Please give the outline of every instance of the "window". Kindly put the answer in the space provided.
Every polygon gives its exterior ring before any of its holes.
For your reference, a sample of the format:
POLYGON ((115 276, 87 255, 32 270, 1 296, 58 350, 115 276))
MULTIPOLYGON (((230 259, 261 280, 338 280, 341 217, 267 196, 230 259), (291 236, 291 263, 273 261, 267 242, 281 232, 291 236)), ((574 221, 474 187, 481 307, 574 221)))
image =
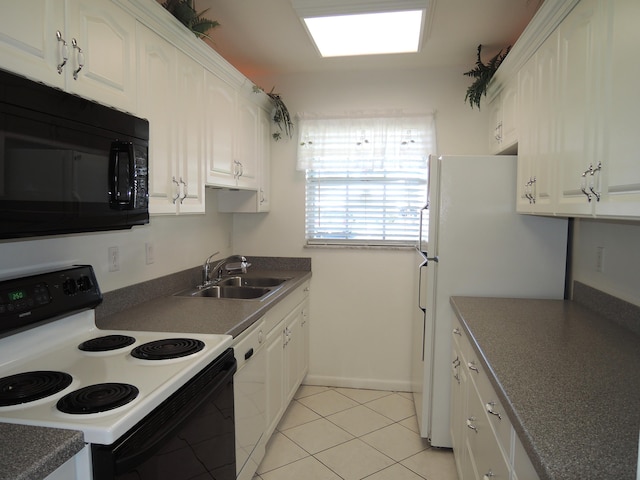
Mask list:
POLYGON ((432 116, 391 116, 385 117, 341 118, 302 118, 299 123, 300 140, 298 151, 298 168, 306 170, 306 220, 305 224, 307 244, 380 245, 416 245, 419 232, 420 210, 426 202, 428 152, 435 152, 435 134, 432 116))

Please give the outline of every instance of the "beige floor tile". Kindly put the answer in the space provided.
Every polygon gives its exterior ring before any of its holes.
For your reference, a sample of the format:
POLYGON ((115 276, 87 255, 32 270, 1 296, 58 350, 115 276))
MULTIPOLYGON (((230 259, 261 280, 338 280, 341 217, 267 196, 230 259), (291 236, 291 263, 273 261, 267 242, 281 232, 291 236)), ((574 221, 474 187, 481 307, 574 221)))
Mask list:
POLYGON ((401 462, 401 464, 428 480, 458 480, 453 453, 451 450, 445 449, 429 448, 401 462))
POLYGON ((277 427, 280 431, 295 427, 322 417, 307 407, 295 400, 293 400, 287 409, 277 427))
POLYGON ((396 461, 400 461, 412 456, 428 448, 428 442, 420 437, 414 432, 398 424, 393 424, 361 437, 363 441, 390 457, 396 461))
POLYGON ((355 436, 361 436, 391 424, 393 421, 386 417, 362 405, 359 406, 348 409, 326 417, 327 419, 355 436))
POLYGON ((358 405, 358 403, 351 399, 333 390, 329 390, 309 396, 298 399, 299 402, 312 410, 322 416, 327 416, 353 407, 358 405))
POLYGON ((305 385, 301 385, 298 389, 294 395, 294 399, 302 398, 307 396, 316 394, 325 391, 330 390, 330 387, 322 386, 305 385))
POLYGON ((364 480, 424 480, 424 478, 400 464, 397 463, 370 476, 364 480))
POLYGON ((383 397, 367 403, 366 406, 395 421, 401 421, 415 414, 415 409, 413 401, 395 393, 394 394, 383 397))
POLYGON ((397 423, 417 433, 419 433, 419 429, 416 415, 407 418, 397 423))
POLYGON ((314 457, 308 457, 280 468, 261 475, 263 480, 340 480, 342 479, 314 457))
POLYGON ((350 441, 321 452, 315 457, 345 480, 359 480, 369 475, 392 465, 394 461, 370 446, 358 439, 350 441))
POLYGON ((413 393, 411 392, 395 392, 399 395, 409 400, 413 401, 413 393))
POLYGON ((354 438, 352 435, 325 419, 319 419, 281 432, 309 453, 314 454, 350 440, 354 438))
POLYGON ((309 456, 309 453, 285 436, 278 432, 274 432, 267 446, 266 453, 261 463, 258 468, 257 473, 261 474, 275 469, 309 456))
POLYGON ((375 390, 364 389, 342 388, 335 388, 336 391, 350 398, 359 403, 366 403, 377 399, 386 396, 390 395, 394 392, 387 391, 375 390))

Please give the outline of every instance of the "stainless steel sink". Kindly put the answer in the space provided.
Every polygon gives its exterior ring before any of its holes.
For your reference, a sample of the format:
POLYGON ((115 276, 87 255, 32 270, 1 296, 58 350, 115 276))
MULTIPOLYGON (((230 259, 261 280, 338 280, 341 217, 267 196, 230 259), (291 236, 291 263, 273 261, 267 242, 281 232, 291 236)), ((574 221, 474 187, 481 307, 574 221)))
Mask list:
POLYGON ((235 276, 231 277, 222 278, 217 284, 222 286, 226 285, 254 287, 273 287, 278 286, 285 282, 289 278, 265 277, 250 277, 235 276))
POLYGON ((190 297, 222 298, 224 299, 261 300, 268 295, 276 290, 285 282, 290 279, 281 277, 235 276, 224 277, 213 284, 209 286, 192 288, 174 294, 175 296, 190 297))
POLYGON ((175 294, 176 296, 193 297, 223 298, 232 299, 258 299, 273 291, 271 290, 273 289, 261 287, 218 285, 211 286, 199 289, 191 289, 175 294))

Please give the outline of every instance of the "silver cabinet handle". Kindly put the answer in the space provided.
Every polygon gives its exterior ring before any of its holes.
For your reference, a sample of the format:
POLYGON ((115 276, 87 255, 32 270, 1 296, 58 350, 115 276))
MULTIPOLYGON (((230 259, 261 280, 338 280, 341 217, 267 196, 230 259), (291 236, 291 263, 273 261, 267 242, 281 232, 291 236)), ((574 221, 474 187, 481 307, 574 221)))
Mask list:
POLYGON ((483 480, 489 480, 496 475, 491 471, 491 468, 488 472, 483 475, 483 480))
POLYGON ((501 414, 493 409, 494 405, 495 407, 495 402, 487 402, 489 403, 485 404, 486 411, 490 414, 496 416, 500 421, 502 418, 501 414))
POLYGON ((479 370, 475 363, 475 361, 471 361, 470 363, 469 361, 467 365, 469 369, 476 372, 477 373, 479 373, 479 370))
POLYGON ((466 420, 466 424, 468 428, 478 433, 478 429, 477 428, 473 423, 476 419, 474 417, 470 417, 466 420))
POLYGON ((77 80, 79 71, 81 71, 85 64, 84 54, 81 48, 79 47, 75 38, 72 38, 72 46, 74 51, 77 50, 76 55, 77 68, 73 72, 73 76, 74 80, 77 80))
POLYGON ((61 74, 64 66, 66 65, 68 58, 68 49, 66 41, 62 37, 61 31, 56 31, 56 36, 58 43, 58 53, 59 63, 57 66, 57 70, 59 74, 61 74))
POLYGON ((454 328, 452 332, 453 334, 461 336, 462 335, 460 329, 456 327, 457 328, 454 328))
POLYGON ((182 194, 180 197, 180 204, 182 204, 188 194, 188 188, 186 183, 184 182, 182 177, 180 177, 179 182, 180 185, 182 185, 182 194))
POLYGON ((456 357, 452 362, 453 367, 456 368, 460 365, 461 362, 460 361, 458 357, 456 357))
MULTIPOLYGON (((602 167, 602 163, 598 161, 598 165, 594 168, 591 168, 591 176, 595 178, 595 173, 598 172, 598 179, 600 179, 600 174, 602 167)), ((601 192, 594 190, 594 182, 592 182, 590 187, 589 188, 590 192, 596 197, 596 201, 600 202, 601 196, 601 192)))
POLYGON ((174 197, 172 199, 172 203, 174 203, 175 205, 176 201, 180 198, 180 185, 176 179, 174 175, 172 178, 173 185, 174 183, 176 186, 176 193, 174 197))

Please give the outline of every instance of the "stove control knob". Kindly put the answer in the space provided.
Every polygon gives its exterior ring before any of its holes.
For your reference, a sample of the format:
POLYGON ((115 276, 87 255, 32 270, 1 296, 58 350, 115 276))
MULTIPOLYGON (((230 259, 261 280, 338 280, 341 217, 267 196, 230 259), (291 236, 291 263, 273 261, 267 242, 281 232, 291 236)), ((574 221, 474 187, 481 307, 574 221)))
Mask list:
POLYGON ((63 281, 63 290, 66 295, 74 295, 77 291, 77 286, 75 280, 70 278, 63 281))
POLYGON ((84 276, 79 277, 77 281, 77 285, 80 291, 86 292, 92 289, 93 285, 90 278, 86 276, 82 275, 84 276))

